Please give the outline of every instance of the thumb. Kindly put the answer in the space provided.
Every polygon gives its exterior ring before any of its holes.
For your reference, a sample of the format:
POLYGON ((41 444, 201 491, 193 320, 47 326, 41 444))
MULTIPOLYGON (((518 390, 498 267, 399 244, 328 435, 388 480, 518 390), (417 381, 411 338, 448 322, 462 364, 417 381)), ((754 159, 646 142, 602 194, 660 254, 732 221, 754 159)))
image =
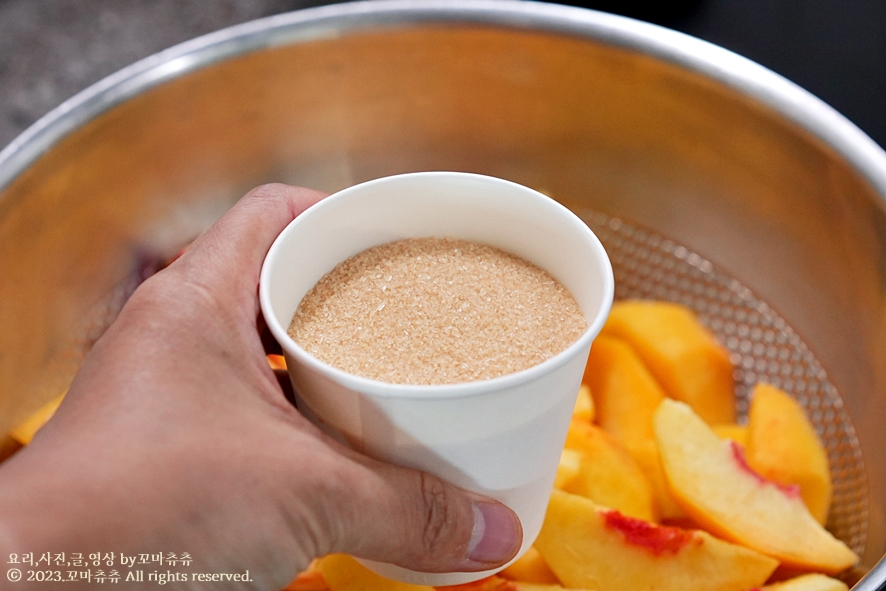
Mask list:
POLYGON ((413 570, 424 572, 455 572, 488 570, 504 564, 515 556, 522 544, 522 527, 515 513, 499 502, 458 488, 429 473, 382 463, 354 454, 351 458, 358 466, 350 483, 345 506, 326 505, 332 521, 331 531, 336 532, 331 552, 342 552, 363 558, 391 563, 413 570))

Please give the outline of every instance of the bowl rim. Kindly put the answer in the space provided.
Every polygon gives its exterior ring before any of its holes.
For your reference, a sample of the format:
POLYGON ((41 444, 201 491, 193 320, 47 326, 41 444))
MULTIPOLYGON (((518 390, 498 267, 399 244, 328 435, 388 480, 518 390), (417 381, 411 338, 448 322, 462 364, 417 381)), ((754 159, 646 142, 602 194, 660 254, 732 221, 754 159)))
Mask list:
POLYGON ((583 8, 525 0, 363 0, 304 9, 274 15, 225 28, 173 46, 134 63, 82 90, 39 119, 0 151, 0 207, 4 206, 2 192, 27 168, 69 134, 102 113, 162 83, 229 58, 277 46, 327 39, 367 30, 444 22, 495 26, 568 35, 636 51, 715 80, 755 100, 812 134, 840 155, 872 185, 886 206, 886 151, 838 111, 798 85, 767 68, 722 47, 664 27, 613 14, 583 8))

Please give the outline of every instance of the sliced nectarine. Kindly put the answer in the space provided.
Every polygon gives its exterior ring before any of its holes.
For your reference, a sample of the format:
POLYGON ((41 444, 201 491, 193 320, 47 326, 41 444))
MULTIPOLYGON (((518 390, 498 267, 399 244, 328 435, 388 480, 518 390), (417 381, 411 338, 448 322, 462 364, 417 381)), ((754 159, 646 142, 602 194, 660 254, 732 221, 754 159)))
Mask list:
POLYGON ((329 591, 328 585, 320 572, 314 569, 308 569, 300 574, 281 591, 329 591))
POLYGON ((744 448, 746 448, 748 439, 748 427, 743 425, 733 424, 719 424, 712 426, 712 429, 718 437, 734 441, 739 444, 744 448))
POLYGON ((658 301, 627 300, 615 303, 601 333, 625 339, 635 350, 669 397, 686 402, 709 424, 735 423, 733 367, 727 352, 690 309, 674 303, 658 301))
POLYGON ((788 567, 831 574, 839 572, 855 564, 857 557, 845 544, 831 535, 812 517, 802 500, 796 487, 788 487, 766 480, 747 465, 742 448, 732 441, 720 439, 686 404, 666 399, 656 412, 655 430, 665 472, 674 497, 695 522, 716 535, 774 557, 788 567))
POLYGON ((587 362, 584 380, 589 385, 597 415, 596 423, 622 442, 654 439, 652 418, 665 393, 631 346, 621 339, 605 335, 599 335, 594 342, 587 362))
POLYGON ((22 445, 28 445, 36 434, 52 417, 60 405, 64 397, 65 393, 61 393, 49 401, 42 406, 25 420, 10 431, 10 437, 22 445))
POLYGON ((323 577, 331 591, 434 591, 434 587, 416 585, 394 581, 377 574, 365 567, 352 557, 345 554, 331 554, 319 559, 316 563, 315 568, 323 577))
POLYGON ((601 591, 645 590, 670 591, 744 591, 762 585, 777 566, 777 561, 752 550, 717 539, 704 532, 662 526, 624 516, 616 511, 600 508, 584 497, 554 490, 543 527, 535 544, 554 573, 567 587, 595 589, 601 591))
POLYGON ((800 576, 763 587, 762 591, 849 591, 849 586, 842 581, 827 576, 820 573, 808 573, 810 574, 800 576))
POLYGON ((578 478, 581 472, 582 461, 584 454, 576 450, 570 449, 565 449, 561 452, 554 483, 554 487, 563 490, 567 487, 571 487, 576 479, 578 478))
POLYGON ((584 379, 590 387, 594 402, 597 424, 623 444, 644 473, 652 486, 661 518, 671 520, 686 517, 671 497, 666 485, 653 433, 652 418, 657 407, 665 397, 665 393, 631 346, 621 339, 602 334, 595 339, 587 362, 584 379))
POLYGON ((588 385, 582 384, 579 390, 573 412, 573 419, 582 420, 590 423, 595 421, 596 415, 594 401, 592 397, 591 391, 588 385))
POLYGON ((651 485, 655 502, 661 520, 670 522, 686 520, 687 515, 672 497, 665 475, 658 448, 654 439, 649 441, 629 442, 625 443, 626 448, 651 485))
POLYGON ((267 354, 267 360, 271 368, 275 370, 286 370, 287 368, 285 359, 282 355, 272 354, 267 354))
POLYGON ((500 573, 501 576, 510 580, 523 583, 531 583, 541 585, 559 585, 559 581, 549 567, 537 549, 533 545, 516 561, 511 564, 500 573))
POLYGON ((802 575, 794 578, 764 586, 761 591, 848 591, 848 586, 842 581, 817 573, 802 575))
POLYGON ((801 405, 786 393, 771 385, 760 382, 753 390, 749 412, 747 452, 747 460, 749 465, 767 479, 786 485, 798 485, 803 499, 813 516, 823 525, 826 521, 832 497, 832 484, 826 450, 801 405))
POLYGON ((518 587, 514 582, 497 575, 494 575, 475 581, 456 585, 435 587, 436 591, 517 591, 518 587))
POLYGON ((652 521, 657 520, 658 514, 650 484, 629 453, 613 438, 598 427, 585 422, 573 420, 568 430, 564 453, 568 457, 570 450, 579 453, 579 469, 573 478, 558 480, 562 490, 587 497, 600 505, 619 510, 628 515, 652 521))

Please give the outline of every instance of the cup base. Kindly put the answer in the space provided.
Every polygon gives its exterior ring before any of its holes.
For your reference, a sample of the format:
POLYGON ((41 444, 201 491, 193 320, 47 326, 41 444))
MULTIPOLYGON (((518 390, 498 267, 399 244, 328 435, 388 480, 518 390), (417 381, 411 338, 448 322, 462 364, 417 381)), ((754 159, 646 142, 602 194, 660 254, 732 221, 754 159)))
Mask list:
POLYGON ((504 569, 507 565, 498 568, 485 571, 469 572, 431 573, 414 571, 391 564, 362 559, 358 559, 359 562, 377 574, 393 580, 412 584, 436 587, 454 585, 473 582, 495 574, 504 569))

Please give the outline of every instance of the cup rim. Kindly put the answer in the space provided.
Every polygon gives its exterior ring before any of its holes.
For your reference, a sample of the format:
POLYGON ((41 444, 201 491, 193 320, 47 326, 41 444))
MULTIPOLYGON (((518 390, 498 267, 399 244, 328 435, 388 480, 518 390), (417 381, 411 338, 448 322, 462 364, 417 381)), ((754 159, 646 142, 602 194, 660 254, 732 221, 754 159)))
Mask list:
POLYGON ((447 399, 476 396, 534 381, 564 365, 580 349, 588 346, 600 331, 610 311, 614 298, 614 277, 610 259, 598 237, 577 215, 557 201, 529 187, 506 179, 475 173, 448 171, 426 171, 397 174, 381 177, 355 184, 332 194, 311 206, 290 222, 275 239, 264 259, 260 273, 259 294, 260 306, 267 326, 287 357, 292 356, 347 388, 383 398, 426 398, 447 399), (367 186, 407 177, 430 177, 455 176, 510 184, 549 200, 551 205, 560 210, 577 230, 584 234, 601 265, 601 280, 602 302, 595 316, 588 320, 588 326, 581 336, 565 349, 551 357, 531 367, 497 377, 474 381, 438 384, 404 384, 380 381, 349 373, 316 358, 295 342, 276 318, 267 286, 273 266, 285 237, 317 212, 332 206, 338 200, 347 198, 353 192, 367 186))

